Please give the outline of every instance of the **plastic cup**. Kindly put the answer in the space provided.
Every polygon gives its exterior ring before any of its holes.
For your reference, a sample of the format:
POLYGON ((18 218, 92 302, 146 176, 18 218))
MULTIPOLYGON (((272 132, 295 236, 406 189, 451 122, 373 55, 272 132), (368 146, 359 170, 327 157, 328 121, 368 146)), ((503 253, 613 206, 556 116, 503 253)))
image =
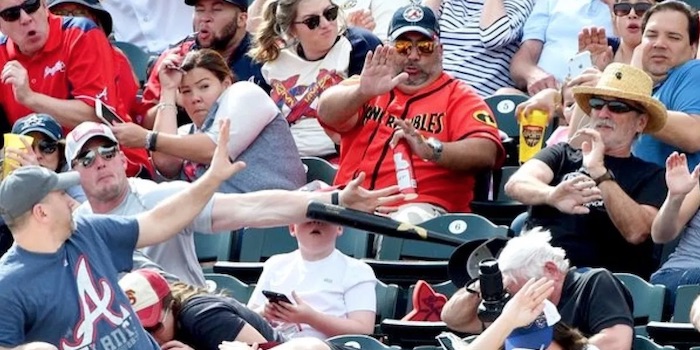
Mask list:
POLYGON ((536 110, 526 116, 521 116, 520 121, 519 152, 519 159, 520 165, 534 156, 537 152, 541 150, 543 143, 548 121, 548 115, 544 112, 536 110))
POLYGON ((2 174, 3 178, 7 177, 11 172, 20 166, 18 162, 13 159, 9 159, 7 156, 7 148, 14 148, 23 150, 27 148, 26 147, 22 140, 23 139, 27 141, 27 143, 31 145, 33 143, 33 139, 31 136, 6 133, 4 136, 4 156, 2 174))

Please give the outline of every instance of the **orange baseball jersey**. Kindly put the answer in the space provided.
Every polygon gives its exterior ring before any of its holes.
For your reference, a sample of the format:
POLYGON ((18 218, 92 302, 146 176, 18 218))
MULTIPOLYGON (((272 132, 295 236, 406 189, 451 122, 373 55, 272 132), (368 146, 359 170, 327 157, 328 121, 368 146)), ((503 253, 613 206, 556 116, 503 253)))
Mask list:
MULTIPOLYGON (((420 92, 410 95, 404 94, 397 89, 374 98, 364 105, 359 112, 358 124, 352 129, 341 134, 341 145, 339 169, 335 180, 335 184, 345 184, 363 171, 367 176, 363 186, 372 189, 383 188, 397 183, 392 153, 389 143, 394 131, 394 121, 398 118, 412 121, 412 125, 425 138, 433 137, 445 143, 457 141, 469 137, 485 138, 494 142, 498 148, 497 167, 504 161, 505 153, 501 144, 496 123, 488 106, 467 84, 443 73, 438 79, 420 92)), ((411 202, 425 202, 440 206, 450 212, 470 212, 470 203, 473 197, 474 177, 472 173, 452 171, 428 161, 424 161, 414 154, 412 158, 418 197, 411 202)), ((351 79, 348 83, 359 83, 359 79, 351 79)))

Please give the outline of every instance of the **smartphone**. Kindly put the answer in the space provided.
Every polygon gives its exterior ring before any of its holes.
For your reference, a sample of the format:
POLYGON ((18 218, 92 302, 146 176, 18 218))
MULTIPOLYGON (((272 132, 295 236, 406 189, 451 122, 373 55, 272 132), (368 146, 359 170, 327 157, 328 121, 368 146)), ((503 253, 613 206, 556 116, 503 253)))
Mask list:
POLYGON ((587 69, 593 66, 591 55, 590 51, 584 51, 577 54, 570 59, 568 65, 568 73, 569 71, 568 78, 574 78, 578 76, 584 72, 587 69))
POLYGON ((125 123, 125 121, 114 112, 112 108, 105 104, 104 104, 99 98, 95 100, 95 111, 98 118, 102 121, 108 125, 113 125, 113 123, 125 123))
POLYGON ((436 337, 436 338, 441 347, 445 350, 456 350, 456 344, 463 343, 463 342, 459 337, 454 334, 450 332, 443 332, 436 337))
POLYGON ((263 290, 262 293, 268 300, 268 301, 272 303, 276 303, 285 302, 291 304, 295 304, 284 294, 275 292, 267 290, 263 290))

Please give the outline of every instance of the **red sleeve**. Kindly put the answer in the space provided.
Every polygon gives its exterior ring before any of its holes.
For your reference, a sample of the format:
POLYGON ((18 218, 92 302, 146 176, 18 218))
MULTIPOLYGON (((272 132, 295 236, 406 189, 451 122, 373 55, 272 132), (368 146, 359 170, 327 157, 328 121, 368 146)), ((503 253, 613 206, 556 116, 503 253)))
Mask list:
POLYGON ((486 103, 471 87, 464 83, 458 83, 450 101, 447 112, 450 118, 446 118, 448 125, 448 132, 451 140, 460 140, 469 137, 477 137, 489 139, 497 145, 498 149, 498 154, 496 163, 496 167, 500 167, 505 160, 505 151, 502 145, 498 131, 497 124, 492 112, 486 103))
POLYGON ((96 27, 87 31, 75 30, 75 38, 69 42, 72 47, 70 54, 70 58, 67 69, 67 75, 71 88, 72 96, 94 107, 94 98, 100 98, 109 105, 117 107, 121 115, 126 115, 125 110, 119 108, 119 98, 116 86, 117 67, 114 58, 114 52, 111 45, 101 30, 96 27))

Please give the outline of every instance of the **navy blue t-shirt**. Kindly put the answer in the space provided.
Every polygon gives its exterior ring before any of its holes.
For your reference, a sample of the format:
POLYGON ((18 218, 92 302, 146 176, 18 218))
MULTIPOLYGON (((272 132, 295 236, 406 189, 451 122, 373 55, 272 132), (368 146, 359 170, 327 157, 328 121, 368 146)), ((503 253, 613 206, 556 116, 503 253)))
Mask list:
MULTIPOLYGON (((129 301, 118 285, 118 273, 131 270, 133 264, 132 257, 138 237, 138 222, 132 217, 122 217, 89 215, 75 218, 75 229, 72 236, 54 253, 33 253, 14 245, 0 260, 0 336, 0 346, 11 347, 32 342, 44 342, 52 344, 61 349, 160 349, 152 337, 146 333, 132 309, 129 301)), ((36 235, 48 235, 43 232, 32 232, 36 235)))

